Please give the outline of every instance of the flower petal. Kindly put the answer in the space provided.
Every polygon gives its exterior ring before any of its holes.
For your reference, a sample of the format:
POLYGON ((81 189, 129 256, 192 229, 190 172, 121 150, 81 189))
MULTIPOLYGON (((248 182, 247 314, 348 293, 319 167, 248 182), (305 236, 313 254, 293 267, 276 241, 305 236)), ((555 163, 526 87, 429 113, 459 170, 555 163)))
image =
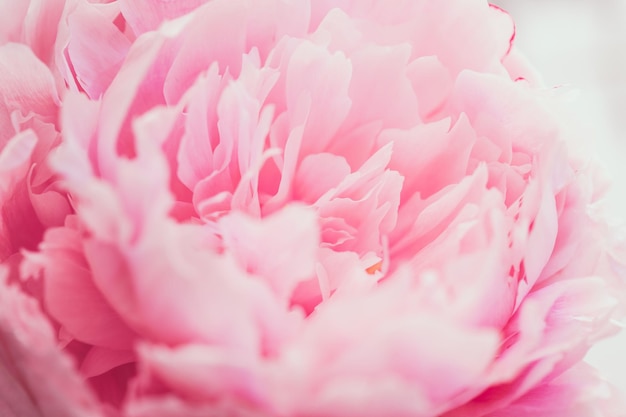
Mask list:
POLYGON ((279 299, 285 301, 289 300, 294 289, 301 281, 311 277, 315 271, 316 256, 319 245, 319 232, 316 215, 313 210, 300 206, 295 205, 287 207, 260 221, 236 212, 221 219, 219 223, 225 247, 233 252, 241 266, 250 273, 262 277, 275 292, 279 299), (276 234, 277 229, 284 232, 276 234))
POLYGON ((92 4, 82 2, 67 16, 69 41, 64 56, 67 60, 67 65, 72 68, 78 85, 93 99, 97 99, 102 96, 119 70, 132 44, 107 17, 92 4))
POLYGON ((52 327, 42 313, 36 302, 23 294, 14 286, 8 285, 6 281, 6 270, 2 267, 0 282, 0 384, 3 388, 0 392, 0 410, 9 410, 9 415, 30 416, 46 416, 57 417, 66 416, 103 417, 99 405, 75 370, 69 358, 58 350, 52 327))

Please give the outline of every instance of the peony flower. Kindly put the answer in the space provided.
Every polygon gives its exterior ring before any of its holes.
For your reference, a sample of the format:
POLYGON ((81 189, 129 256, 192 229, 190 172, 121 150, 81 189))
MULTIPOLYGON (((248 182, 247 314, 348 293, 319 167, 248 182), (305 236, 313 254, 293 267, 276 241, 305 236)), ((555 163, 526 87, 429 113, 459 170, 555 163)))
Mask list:
POLYGON ((515 27, 506 12, 479 0, 343 1, 321 0, 179 0, 164 2, 141 0, 34 0, 3 6, 0 54, 0 194, 2 209, 0 236, 0 414, 10 416, 166 417, 171 416, 373 417, 378 416, 619 416, 619 397, 582 359, 591 344, 615 331, 623 290, 623 249, 601 213, 601 197, 606 185, 592 164, 576 153, 557 110, 561 91, 545 87, 514 45, 515 27))

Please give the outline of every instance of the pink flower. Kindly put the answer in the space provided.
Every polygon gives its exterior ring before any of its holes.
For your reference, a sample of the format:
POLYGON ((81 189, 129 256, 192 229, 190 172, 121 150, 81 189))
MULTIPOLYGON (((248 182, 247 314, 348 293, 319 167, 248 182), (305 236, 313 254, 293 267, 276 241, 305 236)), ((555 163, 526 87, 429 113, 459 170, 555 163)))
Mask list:
POLYGON ((170 416, 559 416, 618 416, 619 400, 581 359, 596 340, 613 332, 621 298, 624 255, 598 209, 604 185, 592 166, 567 147, 562 122, 553 111, 560 92, 544 88, 513 44, 515 29, 507 13, 477 0, 350 1, 300 0, 51 1, 33 0, 4 8, 0 53, 0 194, 2 209, 0 236, 0 415, 17 416, 165 417, 170 416))

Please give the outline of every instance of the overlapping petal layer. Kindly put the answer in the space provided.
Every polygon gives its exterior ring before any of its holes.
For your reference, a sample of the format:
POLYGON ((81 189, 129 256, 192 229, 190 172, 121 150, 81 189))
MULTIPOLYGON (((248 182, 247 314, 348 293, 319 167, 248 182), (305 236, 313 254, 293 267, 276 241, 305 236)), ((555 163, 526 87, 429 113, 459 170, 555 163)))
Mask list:
POLYGON ((592 166, 569 149, 560 118, 551 110, 559 102, 559 90, 543 88, 514 45, 515 27, 506 12, 479 0, 341 1, 276 0, 34 1, 4 6, 7 24, 0 29, 0 256, 3 263, 0 297, 0 409, 10 416, 361 416, 618 416, 618 399, 580 360, 592 343, 616 330, 613 319, 620 312, 624 253, 597 209, 603 185, 592 166))

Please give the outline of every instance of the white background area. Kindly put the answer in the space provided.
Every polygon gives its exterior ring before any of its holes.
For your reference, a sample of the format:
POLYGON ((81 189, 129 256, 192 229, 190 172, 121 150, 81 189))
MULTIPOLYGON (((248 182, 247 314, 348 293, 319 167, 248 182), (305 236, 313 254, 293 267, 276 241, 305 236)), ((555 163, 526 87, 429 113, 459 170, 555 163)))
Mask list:
MULTIPOLYGON (((539 72, 547 86, 566 85, 578 91, 578 95, 572 106, 575 122, 582 124, 581 129, 587 142, 592 145, 601 161, 615 180, 609 197, 616 215, 626 218, 626 0, 491 0, 496 4, 508 11, 517 23, 516 43, 539 72)), ((626 330, 619 335, 600 343, 587 355, 587 361, 595 366, 626 395, 626 330)))

